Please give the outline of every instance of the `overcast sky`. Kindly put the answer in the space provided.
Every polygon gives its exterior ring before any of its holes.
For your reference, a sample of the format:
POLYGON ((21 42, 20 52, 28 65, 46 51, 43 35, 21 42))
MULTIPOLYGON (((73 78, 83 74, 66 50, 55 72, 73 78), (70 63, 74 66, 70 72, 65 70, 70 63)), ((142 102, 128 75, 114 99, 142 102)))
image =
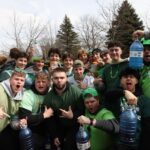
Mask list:
MULTIPOLYGON (((85 15, 89 14, 94 16, 98 15, 98 8, 99 8, 97 3, 96 0, 0 0, 0 43, 2 43, 4 39, 5 41, 6 39, 4 35, 6 29, 8 32, 10 28, 10 18, 12 18, 14 11, 20 18, 21 19, 25 19, 30 17, 31 16, 38 16, 40 20, 44 22, 48 21, 55 22, 59 25, 63 20, 63 19, 66 13, 69 18, 70 18, 72 23, 74 23, 79 20, 79 18, 85 15)), ((141 17, 142 17, 146 14, 150 14, 150 1, 148 0, 128 0, 132 5, 135 9, 137 14, 141 17)), ((105 6, 107 6, 110 4, 111 0, 99 0, 99 3, 101 3, 105 6)), ((122 1, 124 0, 119 0, 122 1)), ((150 18, 149 21, 150 23, 150 18)))

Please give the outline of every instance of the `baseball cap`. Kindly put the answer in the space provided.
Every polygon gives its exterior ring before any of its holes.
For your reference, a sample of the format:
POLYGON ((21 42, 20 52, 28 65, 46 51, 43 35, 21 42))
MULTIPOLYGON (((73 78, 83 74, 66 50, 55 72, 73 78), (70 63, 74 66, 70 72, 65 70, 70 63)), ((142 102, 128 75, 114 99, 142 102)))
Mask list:
POLYGON ((85 89, 82 93, 83 99, 85 99, 86 95, 89 94, 93 96, 93 97, 98 96, 98 94, 96 90, 97 89, 92 88, 89 88, 85 89))
POLYGON ((84 67, 84 65, 82 61, 80 60, 75 60, 73 66, 74 67, 84 67))

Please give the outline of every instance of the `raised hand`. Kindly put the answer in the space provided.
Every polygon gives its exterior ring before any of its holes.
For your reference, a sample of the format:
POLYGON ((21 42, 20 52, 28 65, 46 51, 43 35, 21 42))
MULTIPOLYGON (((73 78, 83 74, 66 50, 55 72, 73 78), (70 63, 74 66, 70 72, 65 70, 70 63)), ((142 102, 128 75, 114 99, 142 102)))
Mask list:
POLYGON ((67 119, 72 119, 73 117, 73 113, 70 105, 68 110, 69 111, 67 111, 63 109, 59 109, 61 112, 61 116, 59 117, 69 118, 67 119))

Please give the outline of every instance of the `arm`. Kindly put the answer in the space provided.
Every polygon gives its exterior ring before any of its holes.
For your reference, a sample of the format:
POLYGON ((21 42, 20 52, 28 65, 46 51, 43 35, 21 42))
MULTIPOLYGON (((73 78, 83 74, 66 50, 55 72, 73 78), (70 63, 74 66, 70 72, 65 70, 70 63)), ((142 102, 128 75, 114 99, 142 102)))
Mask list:
POLYGON ((94 119, 93 120, 85 116, 82 116, 78 117, 78 122, 81 124, 86 124, 91 125, 99 129, 112 133, 118 133, 119 131, 119 125, 117 120, 115 119, 102 120, 98 120, 94 119))

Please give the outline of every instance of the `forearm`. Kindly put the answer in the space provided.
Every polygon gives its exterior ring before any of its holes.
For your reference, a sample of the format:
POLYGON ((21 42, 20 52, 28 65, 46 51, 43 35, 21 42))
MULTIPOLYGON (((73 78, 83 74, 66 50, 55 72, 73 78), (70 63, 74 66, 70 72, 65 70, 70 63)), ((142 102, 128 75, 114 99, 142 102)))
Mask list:
POLYGON ((113 133, 119 133, 119 124, 117 120, 115 119, 111 119, 109 120, 93 120, 93 121, 92 125, 97 128, 100 129, 101 129, 108 132, 113 133))
POLYGON ((19 111, 19 118, 27 118, 27 123, 30 125, 36 125, 40 123, 44 120, 43 114, 41 113, 42 114, 32 115, 31 111, 28 110, 23 108, 20 108, 19 111))

